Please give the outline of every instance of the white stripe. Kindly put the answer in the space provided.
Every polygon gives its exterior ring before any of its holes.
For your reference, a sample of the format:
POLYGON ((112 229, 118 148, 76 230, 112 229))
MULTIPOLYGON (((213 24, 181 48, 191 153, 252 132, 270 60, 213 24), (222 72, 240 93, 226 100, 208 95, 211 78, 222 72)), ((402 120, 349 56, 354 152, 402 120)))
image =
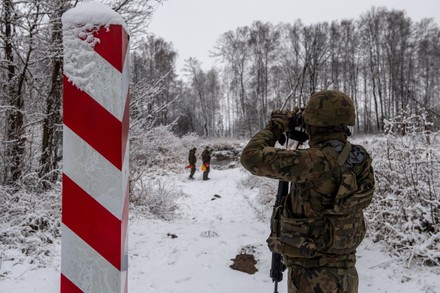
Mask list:
POLYGON ((125 57, 123 75, 89 46, 85 45, 85 42, 73 35, 73 30, 64 31, 63 42, 65 51, 64 56, 64 73, 73 84, 85 92, 108 111, 114 115, 119 121, 122 121, 128 88, 129 75, 128 64, 129 66, 128 50, 125 57))
POLYGON ((61 269, 62 274, 66 277, 84 292, 93 293, 100 293, 104 292, 109 293, 118 293, 123 292, 126 280, 126 272, 121 272, 117 269, 66 226, 62 223, 62 245, 61 252, 62 254, 61 269))
POLYGON ((63 124, 63 172, 78 185, 121 221, 125 200, 126 189, 128 182, 128 145, 127 147, 124 160, 123 173, 104 157, 78 136, 67 126, 63 124))

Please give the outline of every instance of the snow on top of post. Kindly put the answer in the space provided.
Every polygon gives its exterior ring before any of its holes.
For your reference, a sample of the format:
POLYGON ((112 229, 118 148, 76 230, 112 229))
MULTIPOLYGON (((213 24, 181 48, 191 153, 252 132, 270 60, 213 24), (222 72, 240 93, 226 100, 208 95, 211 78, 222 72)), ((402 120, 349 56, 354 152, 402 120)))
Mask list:
POLYGON ((129 31, 125 22, 121 16, 106 5, 95 1, 91 1, 80 4, 76 7, 69 10, 63 14, 62 18, 62 22, 64 27, 75 27, 79 25, 95 27, 99 26, 103 26, 107 27, 112 24, 118 25, 122 25, 127 32, 129 31))
POLYGON ((95 34, 103 27, 109 30, 111 25, 120 25, 129 33, 127 25, 121 16, 109 7, 99 2, 91 1, 82 4, 65 12, 62 17, 63 28, 64 72, 69 81, 79 88, 92 96, 106 85, 102 80, 111 78, 111 75, 108 74, 94 51, 95 45, 101 41, 95 34))

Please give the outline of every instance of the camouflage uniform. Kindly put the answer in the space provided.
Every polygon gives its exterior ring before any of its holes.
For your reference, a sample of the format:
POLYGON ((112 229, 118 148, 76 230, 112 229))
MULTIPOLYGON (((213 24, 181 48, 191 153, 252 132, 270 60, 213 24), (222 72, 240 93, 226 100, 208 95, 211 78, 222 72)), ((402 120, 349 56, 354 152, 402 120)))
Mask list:
POLYGON ((189 164, 191 165, 191 169, 189 177, 191 179, 193 179, 194 173, 195 175, 196 167, 196 160, 197 162, 196 156, 195 154, 197 149, 195 148, 194 148, 189 151, 188 161, 189 159, 189 164))
POLYGON ((203 173, 203 180, 209 180, 208 175, 210 171, 211 152, 208 146, 207 145, 201 155, 202 157, 203 164, 205 165, 206 169, 203 173))
POLYGON ((267 241, 271 251, 281 254, 288 269, 288 285, 289 293, 316 293, 325 292, 356 293, 358 289, 358 278, 355 266, 356 259, 355 252, 365 234, 365 225, 362 210, 370 203, 374 187, 374 177, 371 165, 372 159, 362 146, 347 144, 347 134, 338 127, 343 124, 354 125, 354 106, 350 105, 351 99, 346 96, 338 98, 342 93, 334 91, 324 91, 312 96, 303 114, 304 119, 308 127, 312 126, 321 130, 311 134, 308 149, 290 150, 273 148, 287 126, 272 118, 268 125, 253 137, 243 151, 241 158, 242 165, 254 175, 291 182, 290 192, 280 207, 274 208, 271 224, 271 234, 267 241))

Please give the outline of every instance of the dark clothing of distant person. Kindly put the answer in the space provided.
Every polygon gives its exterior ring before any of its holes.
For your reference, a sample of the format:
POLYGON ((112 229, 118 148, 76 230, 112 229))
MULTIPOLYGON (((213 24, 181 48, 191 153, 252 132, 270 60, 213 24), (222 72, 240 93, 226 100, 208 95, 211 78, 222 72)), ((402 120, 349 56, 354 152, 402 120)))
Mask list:
POLYGON ((191 168, 189 178, 192 179, 196 171, 196 160, 197 162, 196 155, 196 148, 194 148, 189 151, 188 161, 189 159, 189 165, 191 165, 191 168))
POLYGON ((208 175, 210 171, 211 152, 212 151, 208 148, 210 147, 206 147, 202 153, 202 158, 203 164, 204 164, 206 169, 205 170, 203 173, 203 180, 209 180, 208 175))

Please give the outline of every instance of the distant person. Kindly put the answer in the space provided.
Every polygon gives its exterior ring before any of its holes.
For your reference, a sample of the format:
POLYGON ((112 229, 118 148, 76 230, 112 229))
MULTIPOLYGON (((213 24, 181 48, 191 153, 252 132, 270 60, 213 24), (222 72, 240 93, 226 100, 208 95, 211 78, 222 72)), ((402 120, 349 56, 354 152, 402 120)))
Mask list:
POLYGON ((193 177, 196 171, 196 161, 197 161, 196 157, 196 153, 197 149, 195 147, 191 149, 190 149, 188 158, 190 169, 190 173, 189 177, 190 179, 194 179, 194 177, 193 177))
POLYGON ((209 180, 208 175, 210 171, 211 152, 211 149, 207 145, 201 155, 203 164, 202 168, 203 172, 203 180, 209 180))
POLYGON ((274 207, 271 226, 272 233, 267 241, 272 252, 282 255, 282 259, 288 270, 288 293, 358 293, 358 275, 355 267, 356 259, 356 249, 363 239, 366 232, 363 209, 367 207, 372 199, 374 188, 374 177, 371 157, 362 145, 350 144, 347 138, 351 133, 348 127, 355 124, 355 109, 352 99, 344 93, 332 90, 323 90, 311 96, 304 112, 273 111, 268 125, 254 136, 243 150, 241 157, 241 164, 253 174, 280 180, 280 183, 290 182, 291 188, 278 207, 274 207), (274 147, 275 143, 284 137, 285 132, 293 134, 292 128, 302 127, 310 137, 308 149, 287 150, 274 147))

